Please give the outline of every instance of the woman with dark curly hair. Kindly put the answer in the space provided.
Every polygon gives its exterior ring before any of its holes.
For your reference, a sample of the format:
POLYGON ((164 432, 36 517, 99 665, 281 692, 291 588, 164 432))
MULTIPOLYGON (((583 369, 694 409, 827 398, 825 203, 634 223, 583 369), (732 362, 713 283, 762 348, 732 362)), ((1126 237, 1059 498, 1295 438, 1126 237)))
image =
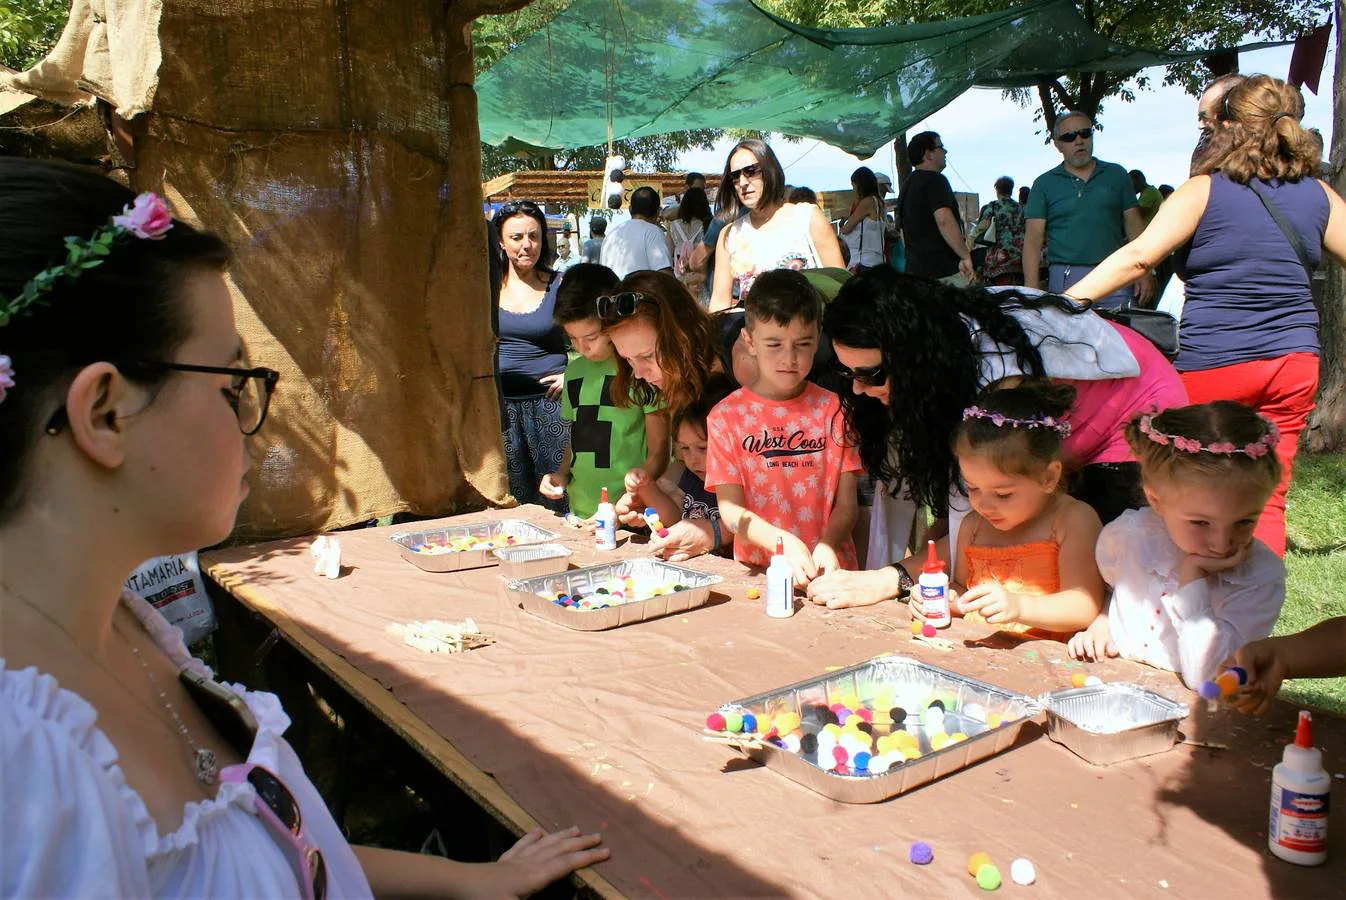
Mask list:
POLYGON ((1177 365, 1193 404, 1225 399, 1247 404, 1277 423, 1282 478, 1261 516, 1255 535, 1283 557, 1285 550, 1285 500, 1300 434, 1314 406, 1319 376, 1318 314, 1312 294, 1312 270, 1320 264, 1324 253, 1346 263, 1346 202, 1316 176, 1320 167, 1321 145, 1300 123, 1304 102, 1298 89, 1268 75, 1252 75, 1230 88, 1218 105, 1210 137, 1194 167, 1194 176, 1172 194, 1140 237, 1112 254, 1068 292, 1077 298, 1099 297, 1138 278, 1172 253, 1185 290, 1177 365))
MULTIPOLYGON (((903 556, 915 504, 949 512, 950 543, 956 545, 958 526, 967 508, 950 439, 982 388, 1022 377, 1043 377, 1072 384, 1077 398, 1067 417, 1073 430, 1063 446, 1064 460, 1075 475, 1072 494, 1093 506, 1104 523, 1141 501, 1138 469, 1121 433, 1121 425, 1135 412, 1184 404, 1187 396, 1174 369, 1153 345, 1129 329, 1110 323, 1062 298, 1033 291, 953 287, 878 267, 851 278, 829 306, 823 322, 848 385, 840 394, 850 439, 856 442, 867 472, 882 482, 875 494, 868 559, 870 566, 903 556)), ((910 584, 919 562, 907 569, 901 562, 880 570, 828 574, 809 585, 810 598, 831 607, 867 605, 902 594, 910 584)))

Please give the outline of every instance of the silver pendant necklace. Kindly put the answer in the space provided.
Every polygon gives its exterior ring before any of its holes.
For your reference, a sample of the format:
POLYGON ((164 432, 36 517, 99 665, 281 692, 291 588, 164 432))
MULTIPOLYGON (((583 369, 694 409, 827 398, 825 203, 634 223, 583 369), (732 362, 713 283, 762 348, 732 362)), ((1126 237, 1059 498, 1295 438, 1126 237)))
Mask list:
POLYGON ((128 636, 123 634, 137 662, 145 673, 152 687, 172 717, 177 728, 183 739, 193 751, 194 776, 205 785, 213 785, 218 781, 219 766, 217 757, 213 750, 200 746, 193 740, 189 730, 162 688, 138 649, 128 636))

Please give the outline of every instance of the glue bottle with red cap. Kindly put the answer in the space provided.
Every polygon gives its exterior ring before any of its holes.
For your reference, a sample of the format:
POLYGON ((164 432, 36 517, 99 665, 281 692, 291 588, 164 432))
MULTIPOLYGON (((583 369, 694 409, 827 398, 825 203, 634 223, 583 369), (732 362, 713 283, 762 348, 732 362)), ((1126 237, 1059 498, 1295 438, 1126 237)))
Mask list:
POLYGON ((595 514, 595 547, 601 551, 608 551, 616 549, 615 522, 615 508, 609 500, 607 487, 603 487, 599 504, 595 514))
POLYGON ((925 622, 936 628, 948 627, 951 623, 951 617, 948 593, 949 589, 949 578, 945 571, 944 562, 938 558, 934 541, 929 541, 926 561, 918 580, 918 588, 920 603, 920 613, 925 622))
POLYGON ((793 573, 784 552, 782 539, 777 539, 775 551, 766 570, 766 611, 768 616, 780 618, 793 616, 794 606, 793 573))
POLYGON ((1323 864, 1327 856, 1327 826, 1331 780, 1329 774, 1322 768, 1322 752, 1312 746, 1311 713, 1300 710, 1294 743, 1285 748, 1282 762, 1273 769, 1268 842, 1270 851, 1276 856, 1293 864, 1310 866, 1323 864))

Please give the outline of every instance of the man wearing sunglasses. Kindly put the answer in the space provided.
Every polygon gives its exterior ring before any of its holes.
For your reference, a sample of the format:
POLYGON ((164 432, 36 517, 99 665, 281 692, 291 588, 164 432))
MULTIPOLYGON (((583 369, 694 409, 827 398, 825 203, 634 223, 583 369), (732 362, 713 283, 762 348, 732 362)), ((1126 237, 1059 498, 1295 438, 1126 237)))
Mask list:
MULTIPOLYGON (((1123 244, 1137 237, 1145 229, 1128 171, 1120 165, 1095 158, 1093 119, 1081 112, 1069 112, 1058 119, 1053 130, 1053 143, 1064 162, 1035 179, 1025 212, 1026 226, 1023 255, 1026 287, 1043 288, 1039 264, 1045 240, 1049 273, 1046 289, 1054 294, 1066 291, 1123 244)), ((1101 307, 1122 308, 1137 300, 1145 306, 1154 294, 1155 278, 1152 272, 1133 287, 1127 287, 1095 300, 1101 307)))

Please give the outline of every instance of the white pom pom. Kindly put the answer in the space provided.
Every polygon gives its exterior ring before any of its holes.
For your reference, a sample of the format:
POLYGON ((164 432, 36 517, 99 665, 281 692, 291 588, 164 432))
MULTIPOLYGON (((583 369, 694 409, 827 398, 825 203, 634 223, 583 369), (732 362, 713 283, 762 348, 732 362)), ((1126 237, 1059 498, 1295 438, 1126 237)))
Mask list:
POLYGON ((1025 886, 1033 884, 1036 878, 1036 873, 1033 864, 1025 858, 1018 858, 1012 862, 1010 871, 1012 880, 1017 884, 1025 886))

